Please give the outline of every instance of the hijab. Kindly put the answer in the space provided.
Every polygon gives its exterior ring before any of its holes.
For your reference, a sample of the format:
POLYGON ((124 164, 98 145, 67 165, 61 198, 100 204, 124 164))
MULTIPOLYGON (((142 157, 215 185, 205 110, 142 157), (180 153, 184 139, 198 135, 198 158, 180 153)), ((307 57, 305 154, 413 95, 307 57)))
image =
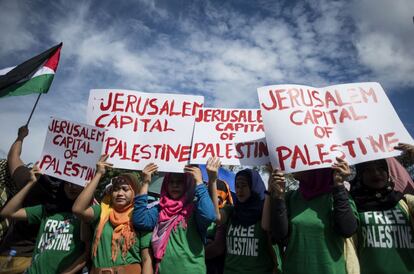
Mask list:
POLYGON ((67 196, 64 190, 65 181, 51 176, 45 175, 41 175, 39 178, 39 185, 43 185, 54 186, 54 187, 50 189, 50 194, 49 192, 50 197, 45 203, 45 210, 48 215, 52 215, 58 213, 67 212, 72 213, 72 207, 75 201, 76 200, 70 200, 67 196))
POLYGON ((374 211, 387 210, 392 208, 396 206, 403 196, 401 192, 394 190, 394 183, 389 171, 388 160, 383 159, 373 161, 361 163, 355 165, 357 173, 353 182, 353 187, 351 190, 351 194, 354 200, 357 207, 358 211, 362 212, 369 211, 374 211), (385 183, 383 187, 379 189, 370 187, 364 184, 363 178, 363 174, 368 167, 373 164, 378 164, 380 168, 386 171, 388 175, 388 179, 385 183))
POLYGON ((412 179, 407 171, 404 167, 398 160, 393 157, 386 159, 388 165, 389 171, 389 175, 394 183, 395 185, 394 189, 404 194, 414 194, 414 183, 412 179))
POLYGON ((248 181, 249 186, 251 195, 245 202, 240 202, 237 198, 235 199, 234 212, 232 218, 234 224, 240 224, 245 227, 250 226, 257 223, 261 218, 263 208, 265 187, 264 183, 260 175, 256 170, 249 169, 245 169, 238 172, 235 177, 237 181, 237 177, 241 176, 245 177, 248 181))
MULTIPOLYGON (((111 257, 113 262, 115 262, 120 249, 124 258, 129 250, 135 243, 136 239, 136 235, 131 221, 131 217, 133 209, 133 200, 132 198, 130 204, 125 207, 121 210, 118 210, 113 207, 111 202, 113 189, 111 189, 109 193, 105 195, 101 203, 101 210, 100 219, 97 227, 92 247, 92 255, 94 258, 97 254, 97 250, 105 224, 109 221, 112 225, 114 227, 112 235, 111 248, 111 257)), ((129 188, 133 191, 134 196, 138 193, 139 187, 138 176, 132 173, 125 173, 112 179, 112 185, 128 183, 129 188)))
POLYGON ((183 176, 185 185, 185 193, 177 200, 170 198, 168 194, 168 185, 171 183, 172 173, 167 173, 163 181, 161 189, 161 197, 159 203, 160 212, 159 213, 158 221, 154 229, 151 242, 153 251, 154 258, 156 259, 156 274, 158 270, 159 263, 162 259, 165 253, 171 232, 174 228, 174 231, 180 224, 183 228, 187 228, 187 223, 194 209, 193 201, 194 195, 194 180, 191 175, 185 173, 183 176))

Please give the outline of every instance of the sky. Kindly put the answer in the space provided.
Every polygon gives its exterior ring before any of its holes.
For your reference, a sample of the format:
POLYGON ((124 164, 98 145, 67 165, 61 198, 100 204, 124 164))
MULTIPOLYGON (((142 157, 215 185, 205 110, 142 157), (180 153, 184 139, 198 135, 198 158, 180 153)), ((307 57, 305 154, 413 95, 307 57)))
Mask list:
MULTIPOLYGON (((29 127, 30 134, 24 144, 22 157, 25 162, 35 162, 40 156, 46 134, 47 124, 51 116, 82 122, 86 122, 86 107, 90 89, 101 88, 129 89, 147 92, 177 93, 203 95, 207 107, 258 108, 257 87, 274 84, 302 84, 316 87, 355 82, 378 82, 382 85, 406 128, 414 136, 413 104, 414 100, 414 27, 413 20, 414 0, 397 0, 333 1, 329 0, 275 1, 262 0, 212 1, 156 0, 94 1, 27 1, 1 0, 0 5, 0 68, 14 66, 34 56, 58 43, 63 42, 60 64, 49 94, 42 95, 29 127)), ((26 122, 37 95, 0 98, 0 157, 4 158, 16 136, 18 128, 26 122)))

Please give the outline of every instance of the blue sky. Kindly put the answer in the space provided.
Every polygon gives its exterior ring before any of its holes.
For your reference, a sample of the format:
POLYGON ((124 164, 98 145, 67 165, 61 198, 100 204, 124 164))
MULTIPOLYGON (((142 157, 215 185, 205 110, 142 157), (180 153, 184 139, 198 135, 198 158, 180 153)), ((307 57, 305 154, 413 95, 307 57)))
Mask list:
MULTIPOLYGON (((330 1, 326 0, 285 1, 172 1, 139 0, 129 1, 21 1, 2 0, 0 4, 0 33, 2 40, 0 51, 0 68, 16 65, 59 42, 64 42, 60 64, 49 94, 42 96, 30 126, 30 135, 24 147, 23 157, 25 161, 34 161, 40 155, 46 132, 48 117, 53 116, 84 122, 89 91, 93 88, 121 88, 152 92, 167 92, 205 95, 205 106, 253 108, 258 107, 256 88, 264 85, 292 83, 319 86, 352 82, 376 81, 381 83, 408 131, 414 136, 413 104, 414 100, 414 27, 413 20, 414 0, 402 0, 330 1)), ((4 157, 16 135, 18 127, 26 122, 36 95, 0 99, 0 123, 4 127, 0 136, 0 156, 4 157)))

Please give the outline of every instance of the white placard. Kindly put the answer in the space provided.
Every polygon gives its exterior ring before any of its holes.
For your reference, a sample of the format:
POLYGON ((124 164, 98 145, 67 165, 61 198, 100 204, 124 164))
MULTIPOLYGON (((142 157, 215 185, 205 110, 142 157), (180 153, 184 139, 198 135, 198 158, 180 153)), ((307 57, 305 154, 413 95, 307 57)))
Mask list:
POLYGON ((220 158, 222 164, 231 165, 260 165, 269 163, 267 147, 261 113, 259 109, 230 109, 204 108, 199 111, 196 119, 191 154, 191 163, 198 164, 205 164, 208 159, 215 156, 220 158))
POLYGON ((392 148, 399 142, 412 143, 412 139, 399 118, 380 84, 373 82, 336 85, 320 88, 298 85, 277 85, 258 88, 258 94, 264 122, 269 154, 273 167, 278 167, 288 172, 299 171, 331 166, 337 156, 346 159, 351 164, 394 156, 400 153, 392 148))
POLYGON ((105 130, 95 127, 75 122, 52 117, 49 124, 39 166, 43 173, 75 184, 83 186, 86 182, 91 180, 95 174, 96 164, 100 158, 103 141, 105 137, 105 130))
POLYGON ((204 97, 178 94, 147 93, 128 90, 104 89, 100 90, 91 90, 88 105, 87 120, 89 124, 108 129, 107 137, 104 143, 103 153, 109 154, 108 162, 113 163, 115 167, 128 169, 141 170, 149 163, 153 162, 158 165, 159 171, 172 172, 182 172, 185 165, 189 163, 192 137, 194 127, 195 115, 202 106, 204 101, 204 97))

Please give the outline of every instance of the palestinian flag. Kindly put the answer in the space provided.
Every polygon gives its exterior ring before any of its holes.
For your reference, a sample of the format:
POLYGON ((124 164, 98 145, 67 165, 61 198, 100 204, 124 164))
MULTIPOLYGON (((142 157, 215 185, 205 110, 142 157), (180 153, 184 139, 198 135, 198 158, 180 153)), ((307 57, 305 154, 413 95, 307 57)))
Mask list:
POLYGON ((51 84, 58 66, 61 48, 62 48, 62 42, 46 51, 28 60, 21 64, 14 67, 5 68, 0 70, 0 97, 25 95, 35 93, 47 93, 51 84))

